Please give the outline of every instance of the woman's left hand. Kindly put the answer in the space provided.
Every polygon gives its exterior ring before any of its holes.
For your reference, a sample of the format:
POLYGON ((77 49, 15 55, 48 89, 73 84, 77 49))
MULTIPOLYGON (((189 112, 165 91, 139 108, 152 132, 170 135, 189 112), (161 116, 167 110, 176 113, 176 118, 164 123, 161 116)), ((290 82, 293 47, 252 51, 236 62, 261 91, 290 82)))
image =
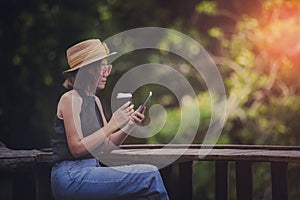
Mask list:
POLYGON ((135 126, 141 124, 144 119, 145 118, 144 113, 146 109, 145 107, 142 112, 139 112, 139 108, 137 109, 131 114, 129 122, 125 125, 126 126, 122 128, 123 131, 128 134, 132 131, 135 126))
POLYGON ((144 119, 145 118, 144 113, 146 109, 145 107, 142 112, 139 111, 141 106, 133 112, 130 117, 130 121, 134 122, 136 124, 141 124, 144 119))

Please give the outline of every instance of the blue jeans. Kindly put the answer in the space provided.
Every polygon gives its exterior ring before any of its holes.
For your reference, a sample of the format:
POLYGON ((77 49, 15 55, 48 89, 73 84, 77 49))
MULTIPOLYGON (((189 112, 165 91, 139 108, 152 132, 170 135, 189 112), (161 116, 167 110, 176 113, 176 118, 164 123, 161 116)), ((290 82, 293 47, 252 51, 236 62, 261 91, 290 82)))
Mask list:
POLYGON ((95 199, 99 200, 126 199, 138 199, 169 200, 168 196, 158 169, 154 166, 141 164, 135 165, 129 165, 114 167, 102 167, 94 157, 90 159, 72 161, 64 161, 53 166, 51 174, 51 185, 53 194, 55 199, 61 199, 65 200, 72 199, 85 199, 90 200, 95 199))

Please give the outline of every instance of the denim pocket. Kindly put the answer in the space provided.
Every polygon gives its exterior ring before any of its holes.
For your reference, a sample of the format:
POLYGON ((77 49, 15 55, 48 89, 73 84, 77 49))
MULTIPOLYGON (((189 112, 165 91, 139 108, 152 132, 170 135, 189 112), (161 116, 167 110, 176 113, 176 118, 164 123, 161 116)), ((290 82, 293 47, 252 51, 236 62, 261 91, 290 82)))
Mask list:
POLYGON ((68 161, 70 162, 68 166, 67 171, 68 174, 71 179, 76 180, 80 179, 80 177, 82 177, 81 173, 83 172, 82 167, 83 169, 82 164, 83 161, 81 160, 77 160, 75 161, 68 161))
POLYGON ((79 165, 81 164, 82 160, 77 160, 73 161, 66 161, 68 162, 67 169, 69 173, 71 171, 79 165))

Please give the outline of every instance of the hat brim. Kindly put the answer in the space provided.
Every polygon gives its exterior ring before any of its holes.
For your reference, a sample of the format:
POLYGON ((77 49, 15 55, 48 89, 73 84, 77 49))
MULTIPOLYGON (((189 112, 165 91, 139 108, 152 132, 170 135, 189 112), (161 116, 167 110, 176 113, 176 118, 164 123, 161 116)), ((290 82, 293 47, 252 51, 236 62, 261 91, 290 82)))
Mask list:
POLYGON ((113 52, 105 56, 101 57, 97 57, 93 59, 90 59, 86 61, 83 61, 82 63, 77 66, 73 68, 71 68, 62 72, 63 74, 74 71, 89 64, 90 64, 103 59, 108 57, 112 55, 114 55, 118 52, 113 52))

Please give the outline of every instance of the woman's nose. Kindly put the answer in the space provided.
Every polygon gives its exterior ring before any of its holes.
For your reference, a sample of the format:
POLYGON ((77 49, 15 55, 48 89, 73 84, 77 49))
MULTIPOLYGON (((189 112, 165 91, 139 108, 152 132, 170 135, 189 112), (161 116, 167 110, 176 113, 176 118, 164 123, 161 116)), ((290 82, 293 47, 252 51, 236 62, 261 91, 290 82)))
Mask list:
POLYGON ((103 67, 102 68, 100 71, 101 74, 100 75, 107 77, 109 75, 111 71, 112 66, 111 65, 107 65, 103 67))
POLYGON ((107 77, 109 74, 108 75, 107 71, 106 71, 101 74, 103 77, 107 77))

